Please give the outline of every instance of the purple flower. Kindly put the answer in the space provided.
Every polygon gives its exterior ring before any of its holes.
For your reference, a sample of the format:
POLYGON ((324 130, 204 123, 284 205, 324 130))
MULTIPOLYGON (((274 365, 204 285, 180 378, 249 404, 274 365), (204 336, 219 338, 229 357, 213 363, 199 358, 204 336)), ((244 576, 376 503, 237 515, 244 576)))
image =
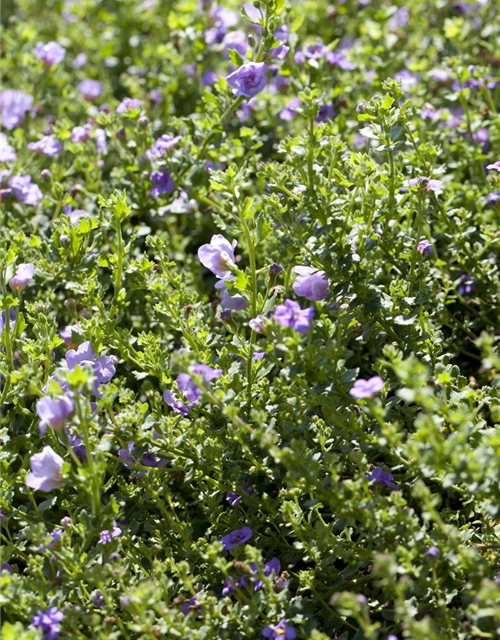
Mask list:
POLYGON ((63 613, 58 610, 57 606, 49 608, 45 613, 40 610, 39 609, 36 615, 32 619, 32 625, 36 628, 41 628, 43 635, 43 640, 54 640, 59 636, 61 629, 60 623, 61 623, 64 617, 63 613))
POLYGON ((151 194, 153 197, 157 197, 165 193, 170 193, 175 189, 175 185, 171 177, 169 172, 165 171, 153 171, 150 175, 152 186, 151 190, 151 194))
POLYGON ((71 135, 71 139, 74 143, 78 143, 85 142, 89 138, 90 134, 91 126, 89 122, 83 126, 77 126, 73 128, 71 135))
POLYGON ((226 499, 229 503, 231 507, 237 506, 241 501, 243 497, 242 493, 246 493, 247 495, 251 495, 254 491, 253 487, 245 483, 242 487, 237 487, 240 493, 231 491, 227 492, 226 499))
POLYGON ((420 241, 417 246, 417 251, 423 255, 428 255, 428 256, 432 255, 433 251, 433 249, 431 244, 427 239, 423 239, 425 240, 420 241))
POLYGON ((297 266, 292 270, 299 275, 293 285, 293 291, 299 296, 311 301, 316 301, 325 299, 329 294, 329 285, 324 272, 305 266, 297 266))
POLYGON ((112 356, 102 356, 96 359, 90 342, 86 341, 80 345, 77 350, 71 349, 66 354, 66 361, 70 370, 72 370, 78 365, 89 365, 93 368, 94 374, 96 378, 93 389, 94 395, 99 396, 99 389, 100 385, 109 382, 116 373, 116 369, 114 365, 116 359, 112 356))
POLYGON ((30 460, 31 472, 26 479, 26 485, 33 489, 48 492, 56 488, 61 488, 64 484, 64 480, 62 476, 62 468, 64 461, 50 446, 45 446, 41 452, 32 456, 30 460))
POLYGON ((8 143, 8 139, 6 135, 2 132, 0 135, 0 162, 12 162, 16 160, 17 156, 15 149, 8 143))
POLYGON ((300 108, 301 102, 300 98, 297 97, 290 101, 285 107, 279 114, 280 119, 286 121, 290 121, 294 119, 298 114, 296 109, 300 108))
POLYGON ((474 276, 467 274, 461 274, 459 284, 457 288, 458 293, 462 296, 467 295, 472 293, 475 287, 476 279, 474 276))
POLYGON ((43 195, 38 185, 31 182, 31 176, 27 175, 15 175, 9 179, 8 184, 14 197, 20 202, 30 205, 37 205, 43 197, 43 195))
POLYGON ((235 89, 235 95, 248 97, 250 98, 262 91, 266 84, 266 74, 267 68, 265 63, 249 63, 243 65, 227 77, 228 84, 235 89))
POLYGON ((435 191, 439 191, 442 187, 442 181, 440 180, 431 179, 425 176, 420 176, 410 179, 409 179, 407 184, 411 187, 421 187, 425 193, 430 190, 435 191))
POLYGON ((72 412, 74 408, 74 403, 70 398, 64 395, 54 399, 48 396, 45 396, 39 400, 36 405, 36 410, 40 419, 39 430, 41 437, 45 434, 48 424, 57 431, 59 431, 64 428, 68 417, 72 412))
POLYGON ((487 165, 486 168, 488 170, 492 170, 499 171, 500 173, 500 160, 499 160, 494 163, 487 165))
POLYGON ((273 35, 275 39, 282 42, 287 43, 290 35, 290 27, 287 25, 282 25, 275 30, 273 35))
POLYGON ((393 475, 389 472, 380 467, 381 468, 376 468, 370 473, 365 473, 366 478, 371 481, 373 481, 375 485, 381 484, 385 484, 389 488, 394 489, 398 489, 398 487, 393 481, 393 475))
MULTIPOLYGON (((270 577, 274 573, 276 577, 280 574, 281 568, 281 564, 279 559, 275 557, 270 560, 269 562, 264 565, 264 577, 270 577)), ((259 578, 254 584, 254 591, 257 591, 261 589, 263 585, 263 581, 259 578)), ((254 572, 257 573, 256 567, 254 572)))
POLYGON ((320 105, 319 109, 318 114, 315 119, 316 122, 326 122, 335 115, 335 111, 332 105, 320 105))
POLYGON ((81 220, 87 217, 93 217, 89 213, 81 209, 73 210, 69 204, 63 208, 64 213, 69 219, 72 226, 78 227, 81 220))
POLYGON ((224 48, 224 52, 226 59, 230 59, 229 58, 228 50, 236 50, 244 58, 248 49, 248 44, 246 35, 244 31, 240 30, 236 30, 225 34, 222 44, 224 48))
POLYGON ((237 295, 231 295, 229 294, 226 282, 233 280, 235 278, 231 276, 219 281, 214 285, 216 289, 220 290, 221 299, 220 302, 223 309, 229 309, 235 311, 245 310, 250 304, 243 296, 237 295))
POLYGON ((116 110, 117 114, 123 114, 130 111, 133 111, 142 107, 142 101, 138 99, 129 98, 125 98, 118 106, 116 110))
POLYGON ((150 159, 162 157, 168 151, 176 145, 182 138, 181 136, 172 137, 166 134, 155 141, 152 148, 145 151, 150 159))
MULTIPOLYGON (((184 415, 189 415, 189 407, 198 403, 203 392, 190 375, 185 373, 178 374, 176 381, 179 390, 183 391, 188 403, 181 402, 177 395, 169 390, 166 390, 163 395, 165 402, 177 413, 184 415)), ((196 364, 191 370, 192 374, 201 376, 205 382, 209 382, 219 377, 222 373, 222 369, 215 369, 203 364, 196 364)))
POLYGON ((375 394, 383 389, 385 382, 378 375, 367 380, 361 378, 355 381, 353 387, 349 390, 349 394, 355 398, 360 399, 369 399, 373 398, 375 394))
POLYGON ((262 635, 269 640, 294 640, 296 637, 296 633, 295 629, 287 623, 284 617, 276 626, 268 626, 263 629, 262 635))
POLYGON ((103 86, 99 81, 87 78, 82 81, 78 84, 77 89, 84 98, 89 101, 94 101, 99 98, 102 94, 103 90, 103 86))
POLYGON ((0 92, 0 110, 2 118, 2 126, 9 130, 13 129, 21 125, 27 112, 29 112, 33 104, 33 96, 21 91, 9 89, 0 92))
POLYGON ((91 364, 92 366, 95 358, 95 355, 91 345, 90 341, 86 341, 79 346, 77 350, 72 349, 67 352, 65 356, 67 364, 69 369, 72 370, 78 365, 91 364))
POLYGON ((87 62, 88 59, 86 54, 84 52, 80 52, 75 58, 73 62, 73 68, 78 69, 82 68, 87 62))
MULTIPOLYGON (((60 528, 56 528, 49 534, 47 536, 45 540, 46 543, 48 548, 54 548, 64 533, 64 531, 60 528)), ((42 546, 41 551, 45 550, 44 546, 43 548, 42 546)))
POLYGON ((210 69, 208 69, 202 74, 201 79, 201 84, 204 86, 213 86, 219 77, 217 73, 210 69))
POLYGON ((45 44, 40 42, 37 44, 34 50, 35 55, 43 62, 46 68, 50 68, 54 65, 63 61, 65 57, 66 51, 58 42, 52 41, 45 44))
POLYGON ((111 530, 104 530, 100 532, 100 536, 99 540, 97 544, 104 545, 111 543, 113 539, 120 536, 122 532, 121 528, 120 528, 115 524, 111 530))
POLYGON ((198 250, 198 257, 201 263, 219 278, 223 279, 231 276, 231 271, 229 267, 234 266, 235 260, 234 249, 238 243, 234 239, 231 245, 220 233, 211 237, 210 244, 204 244, 198 250))
POLYGON ((487 197, 487 201, 489 205, 494 205, 500 202, 500 193, 496 192, 491 192, 493 193, 489 193, 487 197))
POLYGON ((249 320, 249 325, 251 329, 257 333, 265 334, 268 330, 269 322, 267 318, 261 315, 249 320))
POLYGON ((304 334, 311 329, 311 322, 315 312, 314 307, 310 307, 305 309, 301 309, 298 303, 289 299, 286 299, 284 304, 276 307, 274 318, 276 322, 285 327, 291 327, 300 334, 304 334))
POLYGON ((303 65, 305 62, 306 58, 304 53, 303 50, 297 50, 294 55, 294 62, 299 66, 303 65))
POLYGON ((338 69, 349 71, 354 70, 354 65, 347 60, 340 54, 333 51, 329 51, 326 55, 325 58, 330 65, 334 66, 340 68, 338 69))
POLYGON ((197 618, 201 613, 202 607, 199 603, 197 596, 201 594, 204 591, 201 591, 196 594, 197 595, 192 597, 184 604, 182 608, 182 612, 184 616, 188 616, 192 612, 196 613, 197 618))
POLYGON ((268 57, 272 59, 279 60, 284 60, 288 53, 290 49, 287 45, 280 41, 278 45, 269 50, 268 57))
POLYGON ((15 275, 9 280, 9 285, 14 293, 18 293, 22 292, 25 287, 32 279, 34 275, 34 265, 31 263, 25 263, 18 265, 15 275))
POLYGON ((304 50, 304 54, 307 59, 316 60, 321 59, 325 55, 326 49, 323 44, 318 42, 312 45, 310 45, 304 50))
POLYGON ((105 130, 101 128, 95 129, 96 150, 97 154, 106 156, 108 154, 107 139, 105 130))
POLYGON ((399 7, 393 15, 388 22, 388 25, 391 30, 394 30, 400 28, 404 28, 408 25, 410 14, 408 7, 399 7))
POLYGON ((225 550, 230 550, 235 546, 239 546, 245 543, 252 538, 253 534, 252 529, 247 526, 242 528, 231 532, 222 538, 221 537, 221 542, 225 550))
POLYGON ((36 142, 32 142, 27 145, 28 149, 49 157, 54 157, 60 154, 62 150, 62 145, 60 141, 56 139, 54 135, 50 135, 44 137, 40 140, 36 142))
POLYGON ((430 546, 426 552, 425 555, 428 559, 432 559, 433 560, 438 558, 441 554, 441 553, 440 549, 436 546, 430 546))

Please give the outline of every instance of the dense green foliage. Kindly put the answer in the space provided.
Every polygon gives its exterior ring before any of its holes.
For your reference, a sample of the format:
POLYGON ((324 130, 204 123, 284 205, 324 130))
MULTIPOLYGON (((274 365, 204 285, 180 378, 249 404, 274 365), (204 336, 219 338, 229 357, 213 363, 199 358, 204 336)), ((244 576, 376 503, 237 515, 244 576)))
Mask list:
POLYGON ((262 0, 252 5, 225 4, 231 15, 196 0, 21 0, 3 3, 3 73, 1 175, 1 351, 2 599, 3 640, 120 639, 256 640, 263 637, 321 640, 468 640, 500 637, 500 275, 500 119, 500 13, 498 1, 303 1, 262 0), (249 61, 266 65, 265 85, 253 97, 236 95, 227 75, 249 61), (220 263, 232 277, 220 291, 221 279, 196 253, 217 234, 238 245, 220 263), (48 447, 65 462, 53 488, 33 487, 33 458, 48 447), (280 317, 286 299, 315 310, 302 333, 280 317), (62 398, 72 410, 61 421, 41 425, 41 398, 62 398), (324 293, 303 296, 294 267, 316 269, 324 293), (63 59, 51 65, 35 53, 36 45, 53 41, 65 48, 63 59), (252 532, 245 544, 223 545, 220 539, 247 526, 252 532), (94 352, 73 367, 67 352, 89 342, 94 352), (382 389, 356 395, 354 382, 380 377, 382 389), (57 606, 61 620, 46 629, 35 616, 57 606), (11 88, 34 97, 27 109, 12 105, 11 88), (19 286, 13 278, 20 265, 34 265, 34 275, 19 286), (98 79, 102 94, 89 96, 81 81, 98 79), (241 309, 221 309, 221 297, 238 296, 241 309), (217 370, 211 378, 192 372, 196 363, 217 370), (272 54, 280 41, 291 48, 282 60, 272 54), (32 148, 44 135, 55 148, 32 148), (264 569, 272 558, 280 560, 278 571, 264 569), (153 146, 165 134, 165 140, 168 150, 153 146), (260 315, 258 332, 248 325, 260 315))

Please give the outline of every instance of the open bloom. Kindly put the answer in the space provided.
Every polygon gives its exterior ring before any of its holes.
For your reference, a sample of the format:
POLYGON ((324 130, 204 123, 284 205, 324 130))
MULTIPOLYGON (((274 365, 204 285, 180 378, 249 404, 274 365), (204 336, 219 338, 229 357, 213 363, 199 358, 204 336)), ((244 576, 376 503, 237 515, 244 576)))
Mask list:
POLYGON ((296 295, 303 297, 311 301, 324 300, 329 294, 329 285, 324 272, 305 266, 297 266, 292 270, 299 275, 293 285, 293 289, 296 295))
POLYGON ((120 536, 122 532, 121 528, 120 528, 115 524, 111 530, 104 530, 100 532, 100 538, 97 544, 105 545, 110 543, 115 538, 120 536))
POLYGON ((96 378, 93 389, 94 395, 99 396, 99 386, 108 382, 112 379, 116 372, 115 364, 116 358, 112 356, 102 356, 96 358, 93 350, 90 341, 86 341, 80 345, 77 350, 71 349, 66 353, 66 361, 69 369, 72 370, 78 365, 88 365, 92 366, 96 378))
POLYGON ((350 395, 358 399, 368 399, 373 398, 375 394, 383 389, 385 382, 378 375, 367 380, 361 378, 356 381, 349 392, 350 395))
POLYGON ((296 632, 294 628, 287 624, 287 623, 284 617, 277 625, 273 626, 268 626, 263 629, 262 635, 269 640, 294 640, 296 637, 296 632))
POLYGON ((366 473, 365 475, 367 479, 374 482, 374 484, 384 484, 388 487, 392 489, 398 489, 398 487, 393 481, 393 476, 390 472, 386 471, 382 468, 376 468, 370 473, 366 473))
POLYGON ((269 323, 268 319, 261 315, 259 315, 251 319, 248 323, 251 329, 257 333, 265 334, 268 330, 269 323))
POLYGON ((12 162, 17 159, 17 155, 14 147, 9 144, 7 136, 2 132, 0 135, 0 162, 12 162))
POLYGON ((500 173, 500 160, 499 160, 494 163, 490 164, 486 166, 486 169, 491 171, 492 170, 499 171, 500 173))
POLYGON ((83 126, 78 126, 74 127, 71 134, 71 138, 72 142, 77 143, 85 142, 89 138, 91 129, 90 123, 87 123, 83 126))
MULTIPOLYGON (((180 400, 178 395, 167 389, 163 395, 165 402, 177 413, 184 415, 189 415, 189 407, 198 403, 203 392, 190 375, 185 373, 178 374, 176 381, 179 390, 183 392, 187 402, 180 400)), ((193 374, 202 376, 204 381, 209 382, 219 377, 222 373, 222 369, 214 369, 208 365, 200 364, 196 364, 191 370, 193 374)))
POLYGON ((213 235, 210 244, 203 244, 198 250, 198 257, 201 263, 219 278, 223 279, 231 276, 231 268, 235 263, 234 249, 238 243, 234 239, 231 245, 221 234, 213 235))
POLYGON ((152 184, 151 193, 152 197, 157 197, 165 193, 169 193, 173 191, 175 187, 175 185, 168 171, 155 171, 150 174, 152 184))
POLYGON ((419 176, 408 180, 408 185, 411 187, 416 187, 420 186, 424 192, 430 191, 439 191, 442 187, 442 180, 431 179, 425 176, 419 176))
POLYGON ((425 240, 420 241, 417 246, 417 251, 423 255, 432 255, 433 251, 432 245, 430 243, 427 239, 423 239, 425 240))
POLYGON ((62 468, 64 461, 50 446, 45 446, 41 452, 32 456, 30 460, 31 472, 26 479, 26 484, 33 489, 48 492, 56 488, 61 488, 64 484, 64 480, 62 476, 62 468))
POLYGON ((28 149, 35 151, 41 155, 44 155, 50 157, 54 157, 60 154, 62 150, 62 145, 60 141, 56 139, 54 135, 50 135, 44 137, 40 140, 36 142, 32 142, 27 145, 28 149))
POLYGON ((311 322, 315 312, 314 308, 310 307, 305 309, 301 309, 298 303, 289 299, 287 299, 283 305, 278 305, 275 311, 274 318, 276 322, 285 327, 290 327, 302 335, 311 329, 311 322))
POLYGON ((153 143, 153 147, 147 150, 147 154, 150 159, 162 157, 168 151, 175 146, 183 138, 180 136, 172 137, 166 134, 164 134, 153 143))
POLYGON ((43 635, 43 640, 54 640, 59 636, 61 629, 60 623, 61 623, 64 617, 63 613, 58 610, 58 607, 54 606, 49 608, 46 612, 38 611, 36 615, 32 619, 32 625, 36 628, 41 628, 43 635))
POLYGON ((14 175, 9 179, 8 184, 11 190, 12 195, 20 202, 30 205, 37 205, 43 197, 43 195, 38 185, 31 182, 31 176, 27 175, 14 175))
POLYGON ((79 92, 85 99, 89 101, 93 101, 99 98, 102 94, 103 90, 103 86, 99 81, 87 78, 82 81, 78 84, 77 88, 79 92))
POLYGON ((7 89, 0 92, 0 110, 2 118, 2 126, 9 130, 13 129, 21 125, 26 115, 30 110, 33 104, 33 96, 22 91, 7 89))
POLYGON ((232 531, 221 539, 221 543, 223 544, 225 550, 229 550, 236 546, 242 545, 252 538, 253 532, 251 528, 246 526, 240 529, 232 531))
POLYGON ((22 292, 25 287, 32 279, 34 275, 34 265, 31 263, 23 263, 18 266, 15 274, 9 281, 9 285, 14 293, 18 293, 22 292))
POLYGON ((41 421, 39 425, 40 435, 44 435, 48 425, 58 431, 62 429, 65 425, 68 417, 72 412, 74 408, 74 404, 72 399, 64 395, 54 399, 48 396, 44 397, 37 401, 36 408, 37 413, 41 421))
POLYGON ((227 77, 228 84, 235 89, 235 95, 248 97, 250 98, 256 95, 262 91, 266 84, 266 74, 267 68, 265 63, 249 63, 243 65, 227 77))
POLYGON ((58 42, 53 41, 45 43, 38 42, 34 50, 35 55, 43 62, 45 67, 48 68, 63 61, 65 57, 66 51, 58 42))

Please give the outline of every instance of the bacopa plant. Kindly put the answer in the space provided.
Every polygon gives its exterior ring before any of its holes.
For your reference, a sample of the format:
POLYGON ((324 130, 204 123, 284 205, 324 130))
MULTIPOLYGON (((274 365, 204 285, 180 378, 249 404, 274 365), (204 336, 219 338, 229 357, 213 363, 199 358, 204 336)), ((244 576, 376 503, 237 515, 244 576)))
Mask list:
POLYGON ((500 638, 500 57, 500 5, 496 0, 436 1, 347 0, 330 2, 152 0, 41 2, 24 0, 3 6, 3 80, 0 95, 0 194, 1 566, 3 639, 8 640, 105 639, 282 640, 471 640, 500 638))

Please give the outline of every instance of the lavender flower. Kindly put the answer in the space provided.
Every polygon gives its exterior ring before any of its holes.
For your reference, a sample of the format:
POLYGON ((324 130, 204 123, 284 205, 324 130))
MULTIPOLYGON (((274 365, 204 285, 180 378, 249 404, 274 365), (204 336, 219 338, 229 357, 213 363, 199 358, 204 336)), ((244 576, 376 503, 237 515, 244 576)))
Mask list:
POLYGON ((97 544, 104 545, 111 543, 113 539, 120 536, 122 532, 121 528, 120 528, 115 524, 111 530, 104 530, 100 532, 100 536, 99 540, 97 544))
POLYGON ((287 623, 284 617, 277 625, 273 626, 268 626, 263 629, 262 635, 269 640, 294 640, 296 637, 296 633, 295 629, 287 623))
POLYGON ((41 628, 43 635, 43 640, 54 640, 59 636, 61 629, 60 623, 61 623, 64 617, 63 613, 59 611, 57 606, 50 607, 45 613, 38 609, 37 613, 32 619, 32 625, 36 628, 41 628))
POLYGON ((253 534, 252 529, 247 526, 242 528, 231 532, 222 538, 221 537, 221 542, 225 550, 230 550, 235 546, 239 546, 245 543, 252 538, 253 534))
POLYGON ((268 330, 269 322, 267 318, 261 315, 249 320, 249 325, 251 329, 257 333, 265 334, 268 330))
POLYGON ((25 287, 32 279, 34 275, 34 265, 31 263, 25 263, 18 265, 15 275, 9 280, 9 285, 14 293, 18 294, 22 292, 25 287))
POLYGON ((250 303, 242 296, 238 295, 230 295, 226 283, 235 279, 231 276, 219 281, 214 285, 216 289, 220 290, 221 300, 220 300, 222 308, 236 311, 247 309, 250 303))
POLYGON ((459 284, 457 288, 458 293, 462 296, 467 295, 472 293, 475 287, 476 279, 474 276, 467 274, 461 274, 459 284))
POLYGON ((73 128, 71 135, 71 140, 75 143, 80 143, 84 142, 88 139, 90 135, 91 125, 88 123, 83 126, 77 126, 73 128))
POLYGON ((240 30, 237 30, 230 32, 225 35, 222 43, 224 50, 225 59, 229 59, 228 50, 236 50, 244 58, 249 48, 246 35, 244 31, 240 30))
POLYGON ((231 245, 221 234, 213 235, 210 244, 203 244, 198 250, 198 257, 201 263, 219 278, 224 279, 232 275, 230 267, 234 267, 235 261, 234 249, 238 243, 234 239, 231 245))
POLYGON ((83 52, 80 52, 75 58, 73 62, 73 68, 75 69, 79 69, 81 68, 87 63, 88 59, 87 55, 83 52))
POLYGON ((325 58, 329 64, 338 68, 342 70, 349 71, 354 70, 354 65, 347 60, 341 54, 331 51, 326 54, 325 58))
POLYGON ((188 616, 191 612, 195 613, 198 618, 201 613, 202 607, 197 598, 203 591, 201 591, 196 594, 197 595, 192 597, 184 604, 182 608, 182 612, 184 616, 188 616))
POLYGON ((0 110, 2 118, 2 126, 9 130, 13 129, 21 125, 27 112, 29 112, 33 104, 33 96, 21 91, 7 89, 0 92, 0 110))
POLYGON ((8 139, 6 135, 2 132, 0 135, 0 162, 12 162, 16 160, 17 156, 15 149, 8 143, 8 139))
POLYGON ((432 255, 433 251, 433 249, 431 244, 427 239, 423 239, 425 240, 420 241, 417 246, 417 251, 423 255, 428 255, 428 256, 432 255))
POLYGON ((165 155, 165 153, 175 146, 183 138, 180 136, 172 137, 166 134, 155 141, 152 148, 147 150, 146 153, 150 159, 159 158, 165 155))
POLYGON ((487 203, 490 205, 494 205, 500 202, 500 193, 496 192, 492 192, 488 194, 487 199, 487 203))
POLYGON ((116 373, 116 369, 114 365, 115 359, 113 356, 101 356, 96 359, 90 342, 86 341, 79 346, 77 350, 71 349, 66 354, 66 361, 69 369, 72 370, 78 365, 88 365, 92 367, 96 378, 93 389, 94 395, 99 396, 99 389, 100 385, 109 382, 116 373))
POLYGON ((78 84, 77 89, 84 98, 89 101, 94 101, 98 99, 102 94, 103 90, 103 86, 99 81, 87 78, 82 81, 78 84))
POLYGON ((323 44, 318 42, 312 45, 310 45, 304 50, 304 54, 306 59, 313 60, 317 60, 322 59, 326 52, 326 48, 323 44))
POLYGON ((106 156, 108 154, 107 139, 105 129, 99 128, 95 130, 96 151, 98 155, 102 155, 106 156))
MULTIPOLYGON (((60 528, 55 528, 51 533, 46 536, 45 542, 50 549, 55 547, 64 533, 64 531, 60 528)), ((40 550, 45 550, 43 546, 40 550)))
POLYGON ((486 169, 491 171, 492 170, 499 171, 500 173, 500 160, 499 160, 494 163, 490 164, 486 166, 486 169))
POLYGON ((441 553, 440 549, 436 546, 430 546, 426 552, 425 556, 429 559, 434 560, 438 558, 441 554, 441 553))
POLYGON ((240 493, 231 491, 227 492, 226 499, 229 503, 231 507, 235 507, 241 502, 243 497, 243 493, 247 493, 245 494, 250 495, 254 492, 254 488, 246 483, 241 487, 237 487, 240 493))
POLYGON ((290 101, 285 107, 279 114, 280 119, 286 121, 290 121, 294 119, 298 114, 297 110, 301 105, 301 100, 297 97, 290 101))
POLYGON ((34 50, 35 55, 43 62, 45 67, 48 69, 64 60, 66 52, 65 48, 61 46, 58 42, 52 41, 45 44, 40 42, 38 42, 34 50))
POLYGON ((385 382, 378 375, 367 380, 361 378, 355 381, 353 387, 349 390, 349 394, 355 398, 360 399, 369 399, 373 398, 375 394, 383 389, 385 382))
POLYGON ((32 142, 27 145, 28 149, 36 152, 41 155, 44 155, 50 157, 54 157, 60 154, 62 150, 62 145, 60 141, 56 139, 53 135, 43 137, 40 141, 32 142))
POLYGON ((170 193, 175 189, 175 185, 170 175, 167 171, 155 171, 150 174, 151 181, 152 183, 151 194, 153 197, 157 197, 165 193, 170 193))
POLYGON ((261 92, 264 88, 266 84, 266 74, 267 68, 265 63, 249 63, 243 65, 238 69, 229 75, 226 79, 229 85, 235 89, 235 95, 239 96, 243 96, 251 98, 261 92))
POLYGON ((315 312, 314 307, 310 307, 305 309, 301 309, 298 303, 289 299, 287 299, 283 305, 277 305, 274 316, 275 321, 279 324, 285 327, 291 327, 300 334, 304 334, 311 329, 311 322, 315 312))
POLYGON ((65 483, 62 474, 63 459, 49 446, 45 446, 41 452, 32 456, 30 460, 31 472, 26 479, 26 483, 30 488, 47 492, 57 488, 61 488, 65 483))
POLYGON ((435 191, 439 191, 442 187, 442 180, 437 180, 431 179, 425 176, 419 176, 408 180, 408 185, 411 187, 421 187, 425 193, 430 190, 435 191))
POLYGON ((45 434, 48 425, 57 431, 61 431, 65 426, 68 416, 73 412, 74 404, 72 399, 64 395, 54 399, 48 396, 41 398, 36 405, 36 410, 40 419, 39 430, 41 437, 45 434))
POLYGON ((293 285, 293 291, 299 296, 311 301, 316 301, 325 299, 329 294, 329 285, 324 272, 307 266, 297 266, 292 269, 298 276, 293 285))
POLYGON ((66 346, 70 348, 75 348, 75 343, 74 336, 81 336, 82 334, 80 325, 76 325, 69 325, 67 326, 59 332, 60 337, 62 338, 66 346))
POLYGON ((275 39, 284 43, 288 43, 288 41, 290 34, 290 27, 287 25, 282 25, 275 30, 273 35, 275 39))
POLYGON ((280 60, 284 60, 288 53, 290 49, 287 45, 280 41, 278 45, 269 50, 268 57, 271 59, 280 60))
POLYGON ((43 197, 43 195, 38 185, 31 182, 31 176, 27 175, 15 175, 10 178, 8 182, 12 195, 20 202, 30 205, 37 205, 43 197))
POLYGON ((138 99, 129 98, 125 98, 118 106, 115 113, 122 114, 142 108, 142 101, 138 99))
POLYGON ((366 478, 371 481, 373 481, 375 485, 381 484, 385 484, 389 488, 394 489, 398 489, 398 487, 393 481, 393 475, 389 472, 380 467, 381 468, 376 468, 370 473, 365 473, 366 478))
MULTIPOLYGON (((163 395, 165 402, 177 413, 184 415, 189 415, 189 408, 193 405, 197 404, 203 392, 190 375, 185 373, 178 374, 176 381, 179 390, 183 391, 188 403, 181 402, 177 395, 169 390, 166 390, 163 395)), ((192 374, 201 376, 205 382, 209 382, 219 377, 222 373, 222 369, 215 369, 203 364, 197 364, 191 369, 192 374)))

